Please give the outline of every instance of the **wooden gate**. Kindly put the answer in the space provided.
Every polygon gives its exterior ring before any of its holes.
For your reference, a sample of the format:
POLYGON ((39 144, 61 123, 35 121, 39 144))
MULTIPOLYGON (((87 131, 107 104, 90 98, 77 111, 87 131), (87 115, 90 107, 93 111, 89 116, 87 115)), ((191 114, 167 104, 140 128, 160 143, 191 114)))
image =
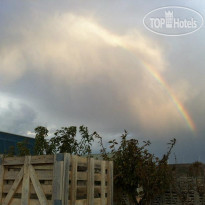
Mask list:
POLYGON ((112 162, 97 160, 90 158, 84 158, 76 156, 71 156, 67 153, 64 154, 36 156, 16 157, 0 157, 0 205, 79 205, 113 205, 113 166, 112 162))

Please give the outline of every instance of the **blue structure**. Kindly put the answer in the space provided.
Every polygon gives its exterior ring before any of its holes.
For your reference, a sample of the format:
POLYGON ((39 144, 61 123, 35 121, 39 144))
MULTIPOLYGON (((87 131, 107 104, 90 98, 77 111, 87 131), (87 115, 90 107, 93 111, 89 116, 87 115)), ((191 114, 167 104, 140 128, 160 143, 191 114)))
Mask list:
POLYGON ((7 133, 5 132, 1 132, 0 130, 0 154, 7 154, 10 148, 13 147, 14 147, 15 153, 16 155, 18 151, 17 148, 17 143, 20 142, 25 141, 26 143, 26 145, 30 151, 31 154, 33 154, 34 148, 35 139, 33 138, 26 137, 14 134, 7 133))

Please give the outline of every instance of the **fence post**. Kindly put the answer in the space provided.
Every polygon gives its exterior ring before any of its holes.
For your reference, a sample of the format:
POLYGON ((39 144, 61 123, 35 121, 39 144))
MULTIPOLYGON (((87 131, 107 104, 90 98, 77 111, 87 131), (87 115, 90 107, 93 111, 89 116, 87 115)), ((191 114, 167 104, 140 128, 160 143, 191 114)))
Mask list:
POLYGON ((27 205, 29 204, 30 192, 30 182, 29 169, 31 158, 31 156, 25 156, 24 169, 23 167, 24 173, 23 179, 22 190, 21 205, 27 205))
POLYGON ((113 163, 114 162, 110 161, 108 163, 108 203, 106 204, 113 205, 113 163))
POLYGON ((105 205, 105 180, 106 182, 105 177, 105 161, 101 161, 101 205, 105 205))
POLYGON ((88 169, 87 172, 88 170, 87 183, 87 205, 93 205, 94 203, 94 159, 89 157, 87 161, 88 162, 87 167, 88 165, 88 169))
POLYGON ((52 194, 53 198, 53 205, 63 205, 62 197, 63 189, 63 172, 64 158, 64 154, 60 153, 55 155, 54 156, 54 160, 53 177, 53 190, 52 194))
POLYGON ((72 162, 71 177, 71 205, 75 205, 76 204, 76 200, 77 184, 77 166, 78 162, 77 160, 77 156, 72 156, 72 162))
POLYGON ((68 205, 69 189, 69 176, 70 160, 70 154, 66 153, 64 155, 64 159, 63 174, 63 197, 62 195, 63 201, 63 205, 68 205))
POLYGON ((3 190, 3 186, 4 172, 3 157, 3 155, 0 155, 0 204, 2 204, 2 198, 3 190))

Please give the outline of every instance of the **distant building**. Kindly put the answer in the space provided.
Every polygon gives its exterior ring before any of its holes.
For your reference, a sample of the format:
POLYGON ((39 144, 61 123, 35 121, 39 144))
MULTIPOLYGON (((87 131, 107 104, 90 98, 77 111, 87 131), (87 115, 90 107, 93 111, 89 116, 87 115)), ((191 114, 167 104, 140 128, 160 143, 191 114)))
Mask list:
POLYGON ((16 155, 18 151, 17 148, 17 143, 20 142, 25 141, 26 143, 27 148, 30 150, 31 154, 33 154, 34 148, 35 139, 33 138, 23 136, 9 133, 3 132, 0 131, 0 154, 7 154, 11 148, 12 146, 14 149, 14 151, 16 155))

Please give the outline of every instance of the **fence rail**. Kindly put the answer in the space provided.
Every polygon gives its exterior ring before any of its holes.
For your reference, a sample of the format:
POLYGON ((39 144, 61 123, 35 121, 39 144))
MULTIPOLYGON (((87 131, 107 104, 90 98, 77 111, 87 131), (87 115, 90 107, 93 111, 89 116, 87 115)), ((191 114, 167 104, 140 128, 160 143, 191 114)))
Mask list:
POLYGON ((76 205, 113 205, 113 162, 109 161, 96 160, 92 158, 86 158, 75 156, 65 153, 65 154, 19 157, 6 157, 0 156, 0 205, 76 205))

